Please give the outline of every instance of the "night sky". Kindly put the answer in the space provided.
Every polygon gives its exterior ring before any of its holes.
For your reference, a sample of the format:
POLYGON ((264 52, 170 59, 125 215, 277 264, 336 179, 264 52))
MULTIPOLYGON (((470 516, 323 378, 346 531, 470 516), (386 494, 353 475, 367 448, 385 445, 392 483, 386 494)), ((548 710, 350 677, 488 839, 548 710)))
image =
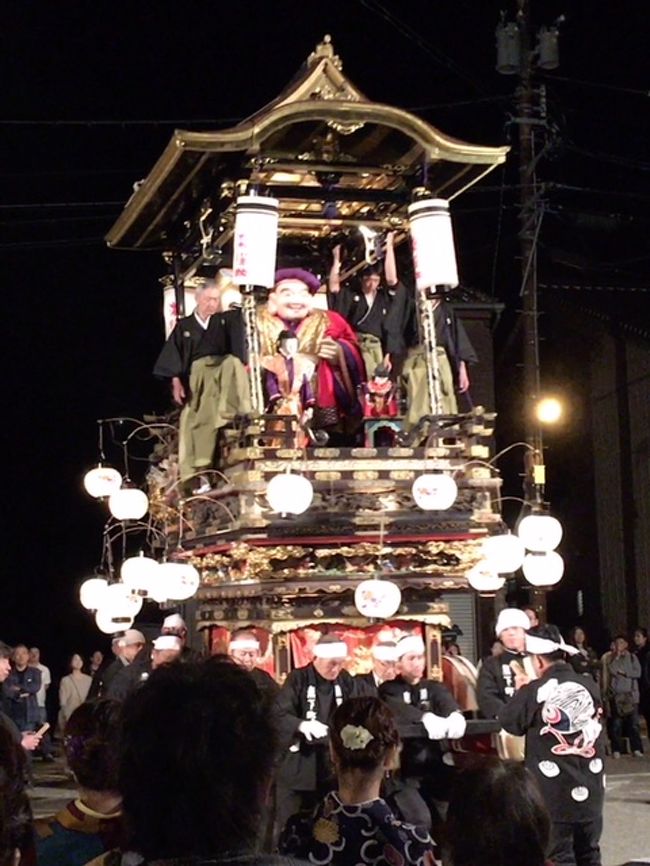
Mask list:
MULTIPOLYGON (((516 139, 512 95, 518 79, 495 73, 494 30, 502 7, 512 16, 515 4, 502 0, 412 0, 408 2, 272 0, 226 2, 131 3, 4 3, 1 34, 2 112, 0 251, 5 303, 5 387, 4 559, 0 638, 40 644, 45 661, 60 669, 66 655, 106 644, 77 602, 77 586, 99 562, 104 509, 83 493, 81 477, 96 460, 96 418, 165 409, 167 395, 150 374, 162 338, 159 279, 165 270, 157 254, 107 251, 102 239, 129 197, 133 182, 145 176, 176 128, 228 127, 277 96, 325 33, 330 33, 347 75, 369 98, 415 110, 446 133, 480 144, 497 145, 516 139)), ((650 286, 647 212, 650 199, 648 24, 645 3, 625 4, 625 16, 608 0, 533 1, 534 25, 550 24, 563 12, 560 69, 537 77, 547 87, 549 146, 537 169, 547 187, 548 211, 540 236, 540 282, 629 288, 650 286)), ((516 360, 508 349, 508 333, 517 315, 516 158, 459 201, 455 219, 462 280, 508 305, 496 340, 502 445, 519 434, 511 386, 516 360)), ((543 343, 544 377, 576 398, 573 420, 548 441, 550 493, 555 505, 581 525, 569 543, 569 567, 587 554, 580 548, 590 520, 588 477, 580 412, 580 372, 571 368, 570 335, 543 343)), ((578 292, 580 302, 648 322, 647 293, 578 292)), ((555 336, 552 304, 542 292, 542 337, 555 336)))

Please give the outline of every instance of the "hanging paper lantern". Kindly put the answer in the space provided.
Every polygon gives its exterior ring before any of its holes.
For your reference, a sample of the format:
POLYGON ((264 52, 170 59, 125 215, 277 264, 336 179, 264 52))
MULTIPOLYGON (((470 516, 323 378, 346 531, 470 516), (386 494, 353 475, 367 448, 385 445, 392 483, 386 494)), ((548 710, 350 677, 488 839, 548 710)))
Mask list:
POLYGON ((112 515, 118 520, 139 520, 147 513, 149 506, 149 501, 145 492, 137 488, 123 485, 121 488, 112 494, 109 499, 109 509, 112 515))
POLYGON ((131 593, 145 597, 148 596, 151 584, 155 580, 158 568, 158 564, 156 560, 141 553, 140 555, 126 559, 123 563, 120 570, 121 583, 128 588, 131 593))
POLYGON ((412 495, 416 504, 423 510, 447 510, 455 503, 458 491, 457 485, 452 476, 440 473, 422 475, 415 479, 412 486, 412 495))
POLYGON ((124 616, 116 618, 112 612, 101 610, 97 610, 95 617, 95 621, 99 630, 107 634, 115 634, 116 632, 125 631, 133 626, 133 617, 124 616))
POLYGON ((142 608, 143 601, 140 596, 132 595, 126 586, 120 583, 114 583, 107 587, 101 600, 101 605, 96 614, 96 621, 99 628, 107 633, 113 633, 130 627, 134 619, 142 608))
POLYGON ((385 619, 394 615, 399 609, 401 602, 401 592, 398 586, 389 580, 367 579, 358 584, 355 590, 355 604, 359 612, 365 617, 385 619))
POLYGON ((273 287, 275 278, 277 245, 279 202, 277 199, 253 195, 246 195, 237 197, 233 244, 233 281, 239 285, 263 286, 269 288, 273 287))
POLYGON ((490 536, 483 541, 482 548, 483 557, 487 560, 493 571, 499 574, 509 574, 515 572, 521 567, 525 554, 525 545, 517 535, 509 534, 490 536))
POLYGON ((424 199, 413 203, 408 208, 413 257, 417 290, 423 290, 435 286, 455 287, 459 284, 452 227, 448 201, 441 199, 424 199))
POLYGON ((152 584, 152 598, 160 602, 169 600, 182 601, 194 596, 200 585, 200 575, 195 567, 187 563, 164 562, 159 564, 157 574, 152 584))
POLYGON ((481 593, 487 593, 491 594, 495 593, 502 588, 505 582, 505 578, 497 573, 490 562, 484 559, 466 573, 467 579, 471 587, 481 593))
POLYGON ((266 497, 273 510, 281 514, 303 514, 309 507, 313 499, 313 487, 310 481, 302 475, 291 473, 282 473, 271 478, 267 486, 266 497))
POLYGON ((517 529, 517 534, 528 550, 536 552, 545 552, 554 550, 560 543, 563 532, 560 522, 552 516, 544 514, 531 514, 522 519, 517 529))
POLYGON ((119 489, 122 483, 122 475, 115 469, 108 466, 104 466, 100 463, 98 466, 92 469, 85 474, 83 483, 86 491, 94 498, 103 498, 108 497, 119 489))
POLYGON ((90 578, 82 583, 79 592, 79 597, 81 605, 86 609, 91 610, 96 610, 100 608, 102 599, 108 586, 108 581, 102 578, 90 578))
POLYGON ((538 587, 551 586, 557 584, 562 578, 564 571, 564 561, 560 554, 554 551, 548 551, 541 553, 530 553, 525 556, 522 568, 523 573, 528 582, 534 586, 538 587))

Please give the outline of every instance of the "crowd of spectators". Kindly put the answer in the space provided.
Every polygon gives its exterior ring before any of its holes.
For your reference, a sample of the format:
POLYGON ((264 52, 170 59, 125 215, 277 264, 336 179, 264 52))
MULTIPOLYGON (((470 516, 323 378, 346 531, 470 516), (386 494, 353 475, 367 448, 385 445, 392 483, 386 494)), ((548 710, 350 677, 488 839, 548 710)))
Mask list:
MULTIPOLYGON (((327 727, 330 773, 328 790, 319 790, 313 807, 275 827, 275 784, 283 743, 271 704, 278 699, 249 658, 255 630, 242 630, 233 639, 233 654, 199 660, 185 644, 186 626, 176 615, 168 618, 162 634, 150 644, 133 628, 113 640, 113 659, 93 658, 86 675, 81 655, 74 656, 61 682, 60 747, 77 789, 76 797, 48 821, 32 821, 26 789, 30 779, 29 755, 51 756, 38 729, 46 715, 38 694, 51 677, 36 648, 0 646, 0 678, 4 698, 0 721, 0 866, 85 866, 174 866, 219 863, 223 866, 276 866, 307 861, 325 866, 431 866, 440 861, 458 866, 517 862, 532 866, 564 863, 558 839, 568 851, 581 845, 590 853, 577 862, 599 864, 598 840, 602 826, 602 784, 588 787, 602 773, 603 727, 610 736, 613 758, 620 757, 629 742, 630 755, 643 754, 638 712, 647 713, 648 633, 637 628, 633 652, 624 636, 616 636, 609 651, 599 660, 582 628, 573 629, 565 642, 553 626, 525 626, 526 612, 507 608, 496 623, 501 651, 484 661, 485 677, 511 671, 502 700, 489 705, 506 730, 526 738, 526 763, 481 757, 454 773, 443 810, 435 823, 414 821, 395 794, 395 778, 411 783, 404 772, 399 701, 386 699, 393 692, 432 688, 422 671, 414 687, 406 675, 413 660, 405 654, 387 662, 378 651, 377 669, 390 668, 387 681, 376 673, 366 688, 333 703, 327 727), (537 745, 554 725, 547 712, 549 689, 555 689, 558 712, 575 712, 577 687, 583 712, 589 704, 577 741, 560 734, 542 745, 553 753, 542 754, 537 745), (577 821, 557 812, 558 793, 551 766, 565 767, 586 775, 567 789, 574 802, 577 821), (592 797, 594 815, 582 818, 587 797, 592 797), (561 703, 565 686, 568 704, 561 703)), ((453 710, 427 719, 446 724, 444 736, 453 740, 453 710)), ((395 645, 381 645, 382 652, 393 659, 395 645)), ((323 643, 331 658, 332 644, 323 643)))

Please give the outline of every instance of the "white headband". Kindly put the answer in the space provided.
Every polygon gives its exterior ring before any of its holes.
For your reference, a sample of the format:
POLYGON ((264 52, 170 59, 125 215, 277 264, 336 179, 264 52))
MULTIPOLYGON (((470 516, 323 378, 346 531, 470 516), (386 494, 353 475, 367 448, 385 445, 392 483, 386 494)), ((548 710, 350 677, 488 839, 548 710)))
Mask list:
POLYGON ((567 644, 560 637, 560 642, 556 642, 552 640, 532 635, 526 635, 525 645, 528 652, 534 655, 546 655, 560 650, 571 655, 579 653, 578 649, 567 644))
POLYGON ((348 654, 347 644, 342 641, 338 642, 332 642, 318 643, 314 646, 313 651, 314 657, 325 659, 347 658, 348 654))
POLYGON ((229 646, 230 650, 260 650, 260 642, 253 638, 238 638, 232 641, 231 641, 229 646))
POLYGON ((397 653, 397 657, 400 658, 407 653, 424 654, 425 652, 425 645, 421 637, 414 635, 410 635, 400 639, 396 647, 397 653))
POLYGON ((182 647, 182 642, 177 636, 171 635, 163 635, 156 638, 153 642, 152 646, 154 650, 180 650, 182 647))
POLYGON ((385 644, 377 644, 372 647, 372 654, 375 659, 386 662, 394 662, 398 659, 397 646, 385 644))

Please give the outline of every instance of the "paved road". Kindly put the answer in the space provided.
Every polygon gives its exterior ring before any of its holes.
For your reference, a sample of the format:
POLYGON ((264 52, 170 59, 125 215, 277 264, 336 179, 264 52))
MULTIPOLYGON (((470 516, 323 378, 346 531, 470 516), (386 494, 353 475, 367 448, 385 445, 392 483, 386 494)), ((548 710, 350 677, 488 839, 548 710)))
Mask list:
MULTIPOLYGON (((606 793, 604 831, 602 842, 603 866, 618 866, 634 859, 646 860, 650 864, 650 758, 634 759, 623 756, 620 760, 606 759, 607 786, 606 793)), ((35 787, 30 793, 35 817, 49 817, 76 795, 71 780, 65 773, 61 762, 58 758, 54 764, 43 764, 38 760, 34 762, 35 787)))
POLYGON ((606 759, 607 778, 604 821, 604 831, 601 844, 603 859, 603 866, 618 866, 634 859, 646 860, 650 864, 650 758, 635 759, 623 756, 620 760, 606 759))

